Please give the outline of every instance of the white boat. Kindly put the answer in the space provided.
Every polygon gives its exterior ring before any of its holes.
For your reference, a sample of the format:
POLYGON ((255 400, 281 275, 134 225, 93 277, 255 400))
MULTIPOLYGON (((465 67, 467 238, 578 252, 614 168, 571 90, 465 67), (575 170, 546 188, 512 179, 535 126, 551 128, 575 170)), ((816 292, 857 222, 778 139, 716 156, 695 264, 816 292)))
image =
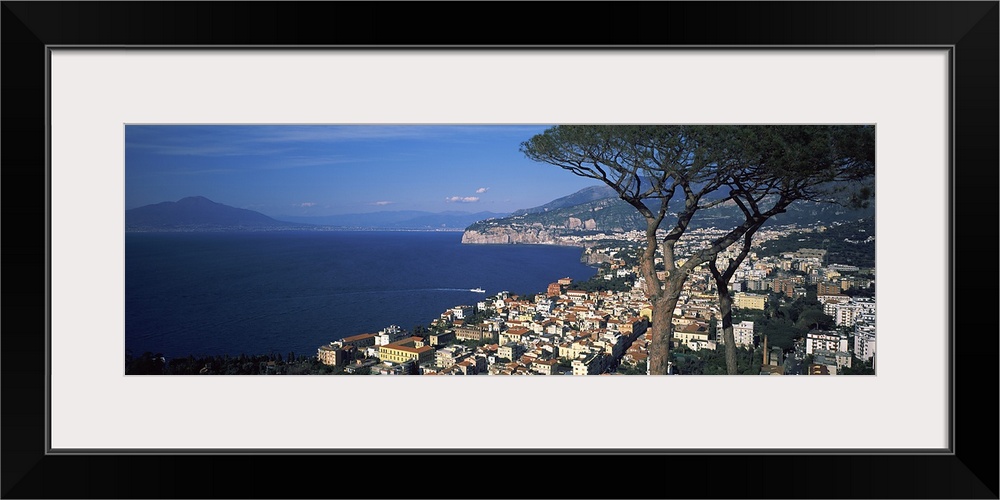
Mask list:
POLYGON ((470 289, 471 292, 480 293, 485 293, 486 291, 484 289, 480 288, 473 288, 475 289, 470 289))

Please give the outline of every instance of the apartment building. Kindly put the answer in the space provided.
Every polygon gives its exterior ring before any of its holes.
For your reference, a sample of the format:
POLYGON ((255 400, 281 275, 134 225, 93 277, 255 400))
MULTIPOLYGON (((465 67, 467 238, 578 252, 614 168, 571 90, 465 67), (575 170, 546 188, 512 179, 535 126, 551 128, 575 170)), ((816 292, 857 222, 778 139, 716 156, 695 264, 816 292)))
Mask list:
POLYGON ((813 354, 817 350, 824 350, 836 352, 848 350, 848 341, 847 336, 834 331, 813 330, 807 333, 806 340, 806 354, 813 354))
POLYGON ((378 356, 380 360, 396 363, 403 363, 409 361, 414 361, 418 364, 434 361, 434 348, 424 345, 422 337, 408 337, 379 347, 379 352, 378 356))
POLYGON ((734 295, 733 303, 736 308, 747 309, 764 310, 765 308, 767 296, 740 292, 734 295))

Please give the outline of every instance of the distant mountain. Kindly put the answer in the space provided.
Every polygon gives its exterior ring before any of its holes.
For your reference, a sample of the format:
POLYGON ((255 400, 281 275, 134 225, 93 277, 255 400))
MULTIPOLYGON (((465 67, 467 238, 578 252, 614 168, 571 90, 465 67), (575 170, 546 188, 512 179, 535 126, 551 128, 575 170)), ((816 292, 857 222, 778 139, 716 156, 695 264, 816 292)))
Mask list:
MULTIPOLYGON (((554 236, 610 231, 617 232, 645 229, 645 221, 635 209, 619 198, 613 190, 595 187, 585 189, 535 208, 518 211, 508 217, 478 222, 467 227, 465 240, 482 242, 513 241, 521 242, 538 240, 544 241, 554 236), (518 232, 532 233, 530 239, 519 238, 518 232), (539 231, 545 231, 546 237, 538 237, 539 231), (597 198, 605 193, 609 196, 597 198), (574 205, 575 201, 584 201, 574 205)), ((771 217, 764 227, 791 224, 804 225, 856 220, 874 215, 874 208, 854 210, 831 204, 799 201, 792 204, 785 213, 771 217)), ((743 215, 734 202, 726 202, 715 207, 699 211, 691 221, 690 228, 732 227, 743 222, 743 215)), ((678 195, 671 203, 668 213, 676 214, 683 206, 683 200, 678 195)), ((667 219, 663 227, 668 228, 671 223, 669 214, 667 219)))
POLYGON ((562 197, 540 206, 528 209, 523 209, 515 211, 511 216, 515 216, 547 212, 556 209, 572 207, 599 200, 610 198, 616 198, 617 194, 615 190, 609 186, 602 184, 584 188, 567 196, 562 197))
POLYGON ((473 213, 452 211, 438 213, 419 211, 385 211, 379 212, 335 215, 329 216, 276 216, 278 220, 293 222, 347 228, 427 230, 434 229, 445 229, 460 230, 476 222, 493 218, 506 217, 506 213, 481 212, 473 213))
MULTIPOLYGON (((593 186, 587 187, 569 195, 562 197, 540 206, 532 208, 518 210, 512 213, 511 216, 516 216, 549 212, 554 210, 579 206, 587 203, 609 199, 619 199, 618 194, 613 188, 605 184, 599 184, 593 186)), ((710 192, 704 197, 707 201, 721 196, 721 192, 710 192)), ((643 185, 649 186, 649 182, 647 178, 643 177, 643 185)))
POLYGON ((177 202, 165 202, 139 207, 125 211, 125 223, 126 231, 208 231, 231 230, 273 230, 310 228, 307 224, 302 224, 279 221, 255 211, 237 208, 214 202, 202 196, 185 197, 177 202))

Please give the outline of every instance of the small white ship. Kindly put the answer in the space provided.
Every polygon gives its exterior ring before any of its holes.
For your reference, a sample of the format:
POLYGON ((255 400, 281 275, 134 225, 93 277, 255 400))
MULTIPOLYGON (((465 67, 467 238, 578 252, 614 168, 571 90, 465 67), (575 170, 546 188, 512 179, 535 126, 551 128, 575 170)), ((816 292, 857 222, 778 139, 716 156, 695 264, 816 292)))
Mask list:
POLYGON ((486 293, 486 291, 484 289, 480 288, 473 288, 475 289, 470 289, 471 292, 480 293, 486 293))

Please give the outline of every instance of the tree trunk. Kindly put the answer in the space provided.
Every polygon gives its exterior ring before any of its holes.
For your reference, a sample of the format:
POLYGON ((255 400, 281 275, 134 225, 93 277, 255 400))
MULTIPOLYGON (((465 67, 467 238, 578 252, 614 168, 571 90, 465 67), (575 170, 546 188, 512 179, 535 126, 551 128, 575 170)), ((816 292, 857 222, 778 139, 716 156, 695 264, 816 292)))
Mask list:
POLYGON ((734 259, 730 259, 724 272, 720 272, 715 259, 709 260, 709 268, 715 281, 718 292, 724 344, 727 368, 727 375, 738 375, 738 368, 732 318, 732 298, 728 281, 734 274, 749 253, 752 246, 752 237, 760 227, 760 223, 749 227, 743 236, 744 240, 739 255, 734 259))
POLYGON ((722 319, 723 340, 725 345, 725 353, 727 369, 727 374, 732 375, 737 375, 738 371, 735 340, 734 337, 732 315, 732 300, 728 286, 719 288, 719 294, 720 312, 722 319))
POLYGON ((649 375, 667 375, 670 358, 670 341, 672 337, 673 327, 672 320, 674 311, 680 295, 682 281, 677 280, 674 276, 669 276, 667 282, 663 297, 652 301, 652 340, 649 347, 649 375))

